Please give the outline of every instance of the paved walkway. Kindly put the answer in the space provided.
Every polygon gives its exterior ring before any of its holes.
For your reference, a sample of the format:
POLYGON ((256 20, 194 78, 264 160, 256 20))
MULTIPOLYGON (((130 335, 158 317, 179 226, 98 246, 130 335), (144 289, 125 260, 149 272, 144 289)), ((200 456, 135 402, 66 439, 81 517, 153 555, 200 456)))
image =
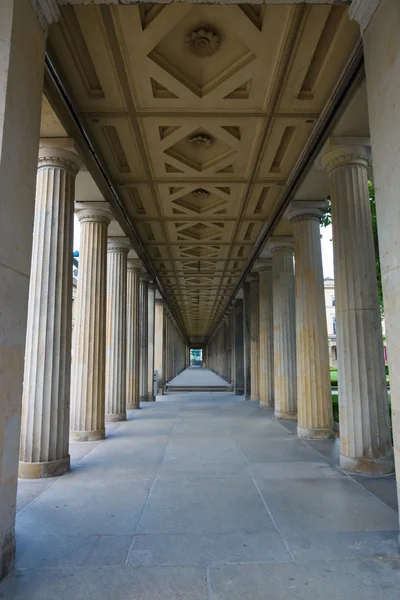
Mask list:
POLYGON ((189 387, 220 387, 224 388, 230 385, 229 383, 209 369, 198 367, 189 367, 182 372, 168 383, 175 388, 182 387, 184 388, 189 387))
POLYGON ((397 513, 388 504, 393 503, 393 479, 362 481, 376 484, 374 493, 336 468, 331 461, 315 450, 316 446, 327 456, 334 455, 332 442, 316 442, 311 446, 297 439, 289 427, 275 421, 271 412, 227 393, 169 395, 130 414, 127 422, 112 425, 105 442, 73 445, 74 468, 70 474, 55 480, 20 482, 19 497, 17 570, 0 584, 0 598, 19 600, 316 600, 321 598, 361 600, 399 600, 400 562, 397 553, 397 513))

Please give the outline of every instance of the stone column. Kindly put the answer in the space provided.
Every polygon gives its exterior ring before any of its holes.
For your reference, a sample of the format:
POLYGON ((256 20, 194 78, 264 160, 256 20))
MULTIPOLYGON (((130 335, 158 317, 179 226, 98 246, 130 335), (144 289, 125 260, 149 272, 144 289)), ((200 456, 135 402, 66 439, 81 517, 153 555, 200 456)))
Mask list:
POLYGON ((233 378, 234 392, 237 395, 244 395, 244 349, 243 336, 244 332, 243 317, 243 299, 235 299, 233 305, 233 364, 234 374, 233 378))
POLYGON ((140 395, 140 401, 148 401, 148 288, 150 277, 146 274, 141 274, 140 279, 140 299, 139 304, 140 316, 139 320, 140 328, 139 326, 140 349, 140 373, 139 377, 140 395))
POLYGON ((155 299, 155 349, 154 370, 157 371, 157 395, 163 395, 164 375, 164 359, 165 355, 164 346, 164 325, 165 321, 164 308, 164 301, 161 299, 155 299))
POLYGON ((26 478, 40 478, 60 475, 69 470, 70 465, 68 433, 69 429, 72 312, 72 264, 75 179, 79 169, 80 160, 69 139, 59 140, 41 141, 38 167, 28 312, 24 383, 22 402, 22 415, 19 476, 26 478))
POLYGON ((22 389, 32 243, 32 237, 42 95, 45 43, 45 35, 36 16, 30 0, 1 0, 0 69, 0 185, 1 192, 0 209, 0 443, 0 579, 5 576, 12 567, 15 549, 14 528, 15 516, 22 389))
POLYGON ((91 208, 89 204, 77 205, 76 211, 80 224, 80 254, 76 303, 76 319, 74 331, 72 366, 70 435, 72 441, 95 441, 105 438, 105 358, 106 336, 106 307, 107 229, 112 217, 105 202, 105 209, 91 208))
POLYGON ((390 431, 388 403, 385 375, 382 337, 370 205, 368 189, 369 149, 365 146, 356 144, 357 140, 330 140, 329 148, 322 161, 330 176, 332 204, 332 221, 334 254, 338 368, 338 384, 341 440, 340 459, 342 468, 361 473, 384 474, 393 472, 393 456, 390 431))
POLYGON ((154 373, 155 351, 155 298, 156 286, 154 282, 149 282, 148 293, 148 401, 155 401, 154 388, 154 373))
POLYGON ((127 258, 127 315, 126 338, 127 357, 126 360, 126 408, 131 410, 140 408, 139 385, 139 296, 141 260, 127 258))
POLYGON ((294 279, 293 248, 293 238, 277 237, 271 238, 268 244, 272 254, 273 276, 273 301, 274 345, 274 389, 275 415, 277 419, 290 419, 295 420, 297 416, 296 362, 295 300, 294 279))
MULTIPOLYGON (((399 69, 400 57, 400 38, 398 34, 398 26, 400 19, 400 4, 395 0, 381 0, 370 23, 364 22, 363 44, 365 63, 370 131, 372 144, 374 181, 379 242, 380 265, 384 300, 386 336, 390 380, 392 425, 398 496, 400 502, 400 324, 399 312, 400 292, 400 255, 399 251, 400 223, 400 213, 399 192, 400 186, 399 149, 400 116, 399 105, 400 73, 399 69)), ((369 18, 372 14, 364 3, 358 2, 357 8, 369 18)))
POLYGON ((274 329, 273 328, 273 288, 272 265, 272 259, 259 259, 258 263, 259 275, 259 302, 260 340, 260 380, 259 384, 260 400, 260 407, 270 408, 274 408, 274 382, 273 371, 274 367, 273 356, 274 349, 273 342, 274 329))
POLYGON ((243 335, 244 343, 244 393, 246 400, 249 400, 251 396, 251 337, 250 333, 251 311, 251 305, 250 284, 246 281, 243 285, 243 293, 244 297, 243 304, 243 325, 244 331, 243 335))
POLYGON ((259 401, 259 383, 260 361, 259 334, 260 323, 259 318, 259 284, 258 273, 255 272, 250 275, 249 284, 250 282, 250 300, 251 304, 250 327, 250 339, 251 337, 250 354, 251 382, 251 393, 250 400, 259 401))
POLYGON ((310 439, 326 439, 333 436, 333 425, 332 402, 329 363, 329 353, 324 290, 320 230, 321 219, 327 207, 327 202, 310 202, 298 201, 293 202, 288 213, 293 229, 295 256, 295 275, 296 335, 298 414, 298 437, 310 439))
POLYGON ((108 238, 107 251, 107 305, 106 338, 106 421, 114 422, 126 420, 126 311, 127 289, 127 257, 130 247, 128 238, 108 238))

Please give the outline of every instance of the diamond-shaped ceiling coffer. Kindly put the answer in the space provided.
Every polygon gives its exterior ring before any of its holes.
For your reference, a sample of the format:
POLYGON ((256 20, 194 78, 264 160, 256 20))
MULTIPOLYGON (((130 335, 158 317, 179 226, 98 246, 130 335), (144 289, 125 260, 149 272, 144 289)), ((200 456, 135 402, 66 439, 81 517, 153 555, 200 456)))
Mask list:
POLYGON ((213 135, 203 128, 198 128, 189 135, 182 138, 164 150, 165 154, 174 160, 198 172, 202 172, 235 155, 236 151, 224 141, 213 135))
POLYGON ((256 56, 243 41, 239 35, 235 35, 234 30, 229 30, 228 36, 223 20, 214 18, 214 23, 208 23, 209 18, 206 10, 199 9, 191 12, 171 29, 167 33, 151 51, 148 55, 149 59, 200 98, 204 97, 218 87, 225 81, 255 60, 256 56))

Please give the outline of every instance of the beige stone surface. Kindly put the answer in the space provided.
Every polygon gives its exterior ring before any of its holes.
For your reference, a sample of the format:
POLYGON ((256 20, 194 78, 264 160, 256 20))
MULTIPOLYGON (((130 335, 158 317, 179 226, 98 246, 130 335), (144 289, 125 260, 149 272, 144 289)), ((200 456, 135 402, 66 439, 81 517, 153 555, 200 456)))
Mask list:
POLYGON ((293 229, 295 262, 296 344, 298 413, 298 425, 297 432, 299 437, 311 439, 325 439, 333 437, 333 423, 328 340, 325 308, 320 231, 320 221, 326 207, 326 202, 306 202, 298 201, 292 203, 289 213, 293 229))
POLYGON ((349 20, 345 3, 300 3, 296 1, 239 6, 231 2, 198 3, 178 2, 156 4, 153 11, 140 4, 86 2, 91 6, 79 6, 80 0, 73 6, 61 6, 61 21, 49 30, 49 50, 82 116, 129 218, 169 297, 174 316, 191 337, 205 341, 220 319, 264 225, 282 199, 283 190, 301 153, 310 141, 310 136, 359 40, 359 25, 349 20), (200 39, 203 27, 218 39, 206 57, 197 55, 191 39, 200 39))
POLYGON ((0 443, 0 578, 6 574, 12 565, 15 547, 14 530, 19 444, 21 403, 29 285, 37 162, 45 43, 43 32, 31 7, 29 0, 2 0, 0 11, 0 187, 1 191, 0 212, 0 443))
POLYGON ((72 441, 95 441, 105 437, 105 379, 106 357, 106 289, 107 267, 107 230, 112 216, 109 211, 84 205, 76 209, 81 228, 80 243, 79 272, 76 301, 76 320, 73 335, 73 350, 72 367, 70 436, 72 441))
POLYGON ((383 0, 364 36, 368 101, 373 157, 373 175, 376 194, 376 204, 378 223, 380 258, 385 309, 385 319, 390 377, 392 422, 398 493, 400 499, 400 370, 398 366, 400 362, 400 258, 398 249, 399 239, 400 208, 398 200, 398 191, 400 187, 399 151, 398 141, 400 128, 399 70, 400 52, 400 42, 398 34, 398 25, 400 18, 400 5, 394 0, 383 0))
POLYGON ((259 286, 258 273, 257 272, 251 274, 249 282, 250 282, 251 313, 250 324, 250 336, 251 340, 250 345, 250 357, 251 379, 251 391, 250 400, 259 401, 260 397, 259 392, 260 360, 260 329, 259 306, 259 286))
POLYGON ((73 226, 75 180, 80 164, 80 160, 69 139, 41 141, 39 153, 29 297, 22 412, 19 477, 34 478, 59 475, 68 470, 70 465, 68 448, 69 442, 72 312, 72 276, 73 226))
POLYGON ((148 382, 147 386, 148 392, 148 401, 155 401, 154 390, 154 380, 155 346, 155 300, 156 286, 152 281, 148 288, 148 382))
POLYGON ((368 188, 369 148, 351 139, 332 139, 322 161, 330 176, 331 184, 336 303, 339 405, 340 417, 340 438, 341 466, 346 469, 362 473, 385 474, 393 471, 393 454, 390 431, 388 402, 384 363, 383 346, 370 206, 368 188))
POLYGON ((270 408, 274 408, 274 373, 273 356, 274 350, 273 341, 274 337, 273 328, 273 286, 272 259, 260 259, 258 264, 259 276, 259 309, 260 331, 259 335, 260 339, 260 379, 259 383, 260 407, 270 408))
POLYGON ((139 296, 141 261, 128 258, 127 263, 127 322, 126 345, 127 354, 126 365, 126 409, 136 409, 140 408, 139 389, 139 323, 139 296))
POLYGON ((164 338, 165 332, 165 305, 163 299, 156 299, 155 304, 155 351, 154 368, 157 373, 157 395, 163 395, 163 389, 165 373, 165 342, 164 338))
POLYGON ((272 254, 273 276, 273 316, 274 338, 274 390, 275 412, 276 418, 291 419, 297 419, 297 391, 295 303, 294 269, 293 260, 293 242, 291 238, 278 238, 270 238, 269 247, 272 254))
POLYGON ((106 322, 106 369, 105 392, 105 421, 122 421, 126 419, 126 329, 127 275, 127 257, 130 247, 128 238, 109 238, 107 245, 107 299, 106 322))
POLYGON ((150 277, 146 274, 142 274, 140 277, 140 292, 139 309, 140 313, 139 320, 140 359, 140 373, 139 377, 140 395, 140 401, 148 401, 148 289, 150 277))

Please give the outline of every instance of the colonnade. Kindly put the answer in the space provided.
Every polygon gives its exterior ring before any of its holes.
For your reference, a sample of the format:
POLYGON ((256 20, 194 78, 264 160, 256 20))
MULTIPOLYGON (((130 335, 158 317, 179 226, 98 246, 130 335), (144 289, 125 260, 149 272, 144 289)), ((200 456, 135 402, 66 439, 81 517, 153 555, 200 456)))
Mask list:
MULTIPOLYGON (((11 569, 15 551, 14 533, 18 459, 20 475, 29 477, 57 475, 69 469, 68 440, 69 415, 72 440, 86 441, 104 439, 106 414, 110 420, 125 418, 126 408, 138 407, 138 396, 149 399, 149 361, 161 375, 165 383, 188 364, 186 343, 164 305, 162 333, 162 359, 157 351, 158 337, 154 334, 154 358, 148 356, 149 322, 148 282, 139 282, 142 267, 130 262, 127 240, 107 239, 111 213, 88 204, 76 207, 82 232, 72 360, 71 364, 71 331, 72 223, 75 177, 81 161, 71 141, 43 140, 38 154, 45 51, 46 28, 57 16, 48 3, 28 0, 2 0, 0 47, 0 193, 0 579, 11 569), (36 211, 34 201, 37 178, 36 211)), ((261 406, 274 406, 278 418, 298 418, 298 432, 301 437, 327 438, 332 431, 326 351, 322 350, 327 339, 322 317, 321 257, 317 237, 321 203, 292 203, 293 239, 272 238, 270 263, 257 270, 243 286, 243 297, 235 299, 226 320, 210 340, 206 352, 209 365, 231 381, 236 392, 260 401, 261 406), (253 292, 258 284, 258 318, 253 292), (225 352, 227 337, 231 340, 231 353, 225 352), (221 363, 220 351, 231 359, 221 363)), ((331 181, 332 214, 335 267, 341 445, 341 466, 362 473, 385 474, 393 470, 393 461, 367 183, 370 153, 367 140, 331 139, 321 161, 331 181)), ((399 317, 400 267, 398 244, 400 170, 398 166, 400 58, 400 6, 397 0, 353 1, 349 13, 360 22, 363 39, 376 198, 391 387, 393 439, 400 492, 400 321, 399 317)))
POLYGON ((157 325, 155 320, 156 287, 138 259, 130 258, 131 244, 129 238, 108 236, 106 232, 113 217, 105 202, 104 208, 92 207, 90 202, 77 204, 76 210, 80 225, 81 246, 77 289, 72 364, 72 394, 71 388, 72 274, 74 191, 75 178, 80 166, 80 159, 69 139, 41 140, 39 155, 25 359, 19 476, 30 478, 60 475, 69 469, 69 434, 73 441, 93 441, 105 438, 105 422, 125 421, 128 409, 139 409, 141 401, 154 401, 158 391, 162 392, 164 364, 166 382, 185 367, 186 344, 172 316, 166 311, 166 318, 160 320, 160 310, 164 313, 164 301, 158 298, 157 325), (154 389, 155 347, 157 347, 157 367, 161 377, 154 389))
MULTIPOLYGON (((211 368, 232 383, 244 372, 244 394, 248 400, 260 400, 260 406, 274 408, 276 418, 296 420, 298 437, 309 439, 326 439, 334 437, 327 328, 325 310, 320 233, 320 221, 328 205, 325 201, 294 200, 285 214, 291 223, 293 236, 271 237, 268 243, 270 258, 260 259, 243 285, 243 299, 239 314, 237 300, 209 342, 207 350, 211 368), (227 352, 225 323, 229 323, 233 352, 227 352), (242 336, 235 335, 236 319, 242 331, 242 336), (237 356, 244 357, 238 365, 237 356)), ((383 345, 368 185, 371 164, 369 147, 358 140, 330 138, 322 154, 321 163, 329 175, 331 188, 336 304, 340 425, 340 465, 353 472, 381 475, 393 472, 394 468, 384 361, 383 345)))

